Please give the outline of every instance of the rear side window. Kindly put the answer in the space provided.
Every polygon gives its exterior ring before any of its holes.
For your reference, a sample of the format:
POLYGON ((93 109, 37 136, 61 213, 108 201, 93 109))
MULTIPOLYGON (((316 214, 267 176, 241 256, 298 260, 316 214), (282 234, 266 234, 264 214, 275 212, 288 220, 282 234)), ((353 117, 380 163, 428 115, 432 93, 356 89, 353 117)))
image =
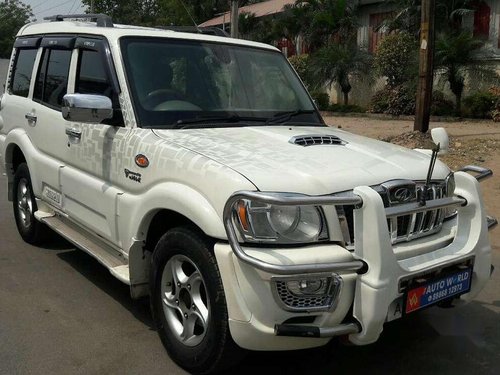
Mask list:
POLYGON ((43 53, 42 62, 38 74, 33 97, 36 100, 48 105, 50 107, 57 109, 61 108, 63 97, 67 91, 68 79, 72 50, 65 50, 45 49, 43 53))
POLYGON ((18 96, 27 97, 29 92, 33 67, 34 63, 37 53, 37 49, 19 49, 17 53, 16 63, 15 64, 11 86, 11 93, 18 96))

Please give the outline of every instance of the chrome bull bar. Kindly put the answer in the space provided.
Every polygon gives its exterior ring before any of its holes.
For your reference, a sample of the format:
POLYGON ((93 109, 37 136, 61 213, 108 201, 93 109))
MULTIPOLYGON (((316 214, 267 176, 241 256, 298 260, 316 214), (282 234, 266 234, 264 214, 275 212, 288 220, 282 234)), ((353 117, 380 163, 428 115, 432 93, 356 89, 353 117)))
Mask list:
MULTIPOLYGON (((294 205, 313 205, 317 206, 332 205, 353 205, 357 209, 362 209, 363 199, 358 195, 345 197, 332 195, 316 196, 301 195, 293 194, 240 191, 233 194, 226 203, 223 215, 224 225, 230 246, 238 259, 258 269, 272 274, 289 275, 309 273, 349 271, 354 271, 360 274, 367 273, 367 264, 361 259, 346 262, 303 264, 283 265, 266 262, 246 253, 240 244, 234 223, 235 217, 235 204, 244 198, 263 203, 289 206, 294 205)), ((425 205, 421 205, 417 202, 386 208, 384 214, 389 218, 448 207, 465 206, 467 203, 466 199, 459 197, 450 197, 427 201, 425 205)))

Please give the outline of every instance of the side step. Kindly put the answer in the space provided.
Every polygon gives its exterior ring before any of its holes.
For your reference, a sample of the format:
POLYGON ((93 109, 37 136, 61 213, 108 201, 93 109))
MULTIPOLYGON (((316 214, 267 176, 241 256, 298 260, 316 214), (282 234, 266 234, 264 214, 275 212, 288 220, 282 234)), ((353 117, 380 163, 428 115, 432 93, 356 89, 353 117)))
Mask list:
POLYGON ((61 216, 56 215, 46 216, 42 214, 36 215, 39 220, 80 249, 86 252, 97 260, 109 270, 111 274, 124 283, 130 285, 128 260, 124 258, 123 254, 107 245, 104 242, 93 235, 84 231, 61 216))

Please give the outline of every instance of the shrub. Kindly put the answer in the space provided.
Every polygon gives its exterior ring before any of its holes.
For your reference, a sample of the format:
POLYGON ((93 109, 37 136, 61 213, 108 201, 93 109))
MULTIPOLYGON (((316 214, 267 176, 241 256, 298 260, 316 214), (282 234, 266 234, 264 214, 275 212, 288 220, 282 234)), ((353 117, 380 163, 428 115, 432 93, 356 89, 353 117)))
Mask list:
POLYGON ((375 55, 374 64, 375 68, 379 74, 387 78, 387 82, 388 86, 393 87, 403 84, 410 80, 415 80, 418 74, 418 46, 414 36, 404 32, 399 32, 385 36, 381 41, 378 47, 375 55))
POLYGON ((500 122, 500 87, 496 86, 493 86, 487 91, 496 97, 496 101, 494 107, 491 112, 491 116, 494 122, 500 122))
POLYGON ((491 118, 491 113, 495 108, 498 99, 495 95, 490 92, 486 91, 482 91, 473 94, 465 98, 463 102, 464 107, 462 112, 465 117, 480 118, 491 118))
POLYGON ((319 109, 325 111, 323 110, 328 110, 329 104, 330 99, 328 94, 323 92, 313 92, 312 91, 311 96, 316 103, 319 109))
POLYGON ((450 116, 455 114, 455 107, 453 102, 445 97, 445 95, 440 91, 434 91, 432 95, 431 111, 431 115, 440 116, 450 116))
POLYGON ((337 103, 334 103, 329 106, 328 110, 330 111, 344 113, 362 113, 366 112, 366 109, 360 106, 351 104, 345 105, 337 103))
POLYGON ((296 55, 292 56, 288 59, 290 63, 294 68, 304 83, 305 85, 309 87, 308 70, 310 60, 308 54, 304 54, 300 55, 296 55))
POLYGON ((370 112, 377 113, 384 113, 396 116, 403 115, 411 115, 415 113, 416 91, 413 85, 397 85, 399 86, 391 87, 387 86, 383 89, 379 91, 372 97, 370 105, 370 112))
POLYGON ((378 91, 372 96, 369 107, 368 111, 374 113, 386 113, 389 107, 389 104, 390 90, 388 87, 384 87, 384 88, 378 91))

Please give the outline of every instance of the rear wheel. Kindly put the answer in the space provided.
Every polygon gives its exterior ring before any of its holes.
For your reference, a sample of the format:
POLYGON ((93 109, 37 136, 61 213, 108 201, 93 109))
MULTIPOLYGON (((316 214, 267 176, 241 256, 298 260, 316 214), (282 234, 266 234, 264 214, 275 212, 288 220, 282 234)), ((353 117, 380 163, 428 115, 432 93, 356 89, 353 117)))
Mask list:
POLYGON ((37 206, 34 195, 28 167, 26 163, 21 163, 15 171, 13 188, 14 190, 13 209, 17 227, 19 233, 25 242, 32 244, 39 244, 45 240, 47 236, 48 228, 44 225, 35 219, 34 213, 37 211, 37 206))
POLYGON ((229 332, 227 308, 219 271, 212 250, 214 244, 195 228, 180 227, 169 230, 159 241, 154 251, 151 278, 151 301, 153 317, 160 337, 171 358, 180 366, 192 373, 205 374, 216 372, 228 367, 239 360, 243 351, 233 342, 229 332))

